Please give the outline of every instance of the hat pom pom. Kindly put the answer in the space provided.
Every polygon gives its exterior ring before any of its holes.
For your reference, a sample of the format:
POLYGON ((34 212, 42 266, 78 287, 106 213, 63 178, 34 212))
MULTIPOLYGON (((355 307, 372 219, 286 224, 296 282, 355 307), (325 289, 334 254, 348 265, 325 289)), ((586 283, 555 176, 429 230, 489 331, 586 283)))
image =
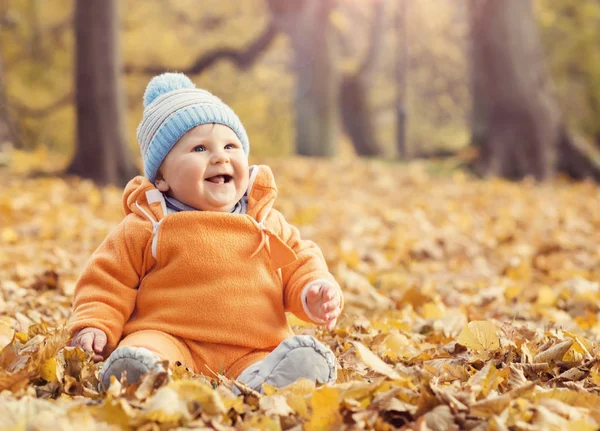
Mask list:
POLYGON ((144 107, 146 107, 152 103, 157 97, 179 89, 190 89, 195 88, 194 83, 185 75, 181 73, 164 73, 151 79, 147 86, 143 97, 144 107))

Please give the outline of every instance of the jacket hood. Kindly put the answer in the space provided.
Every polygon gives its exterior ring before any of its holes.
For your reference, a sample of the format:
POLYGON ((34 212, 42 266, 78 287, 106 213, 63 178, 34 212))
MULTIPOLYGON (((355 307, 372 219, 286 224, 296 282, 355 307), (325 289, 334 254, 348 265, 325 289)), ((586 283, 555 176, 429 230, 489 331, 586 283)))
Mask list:
MULTIPOLYGON (((143 212, 150 212, 154 217, 156 221, 162 219, 166 214, 166 208, 162 194, 145 176, 136 176, 126 185, 123 195, 123 207, 125 214, 136 213, 144 218, 148 218, 143 212)), ((267 165, 255 165, 250 167, 250 176, 248 198, 248 208, 247 213, 258 221, 262 221, 272 207, 277 196, 277 189, 272 171, 267 165)))

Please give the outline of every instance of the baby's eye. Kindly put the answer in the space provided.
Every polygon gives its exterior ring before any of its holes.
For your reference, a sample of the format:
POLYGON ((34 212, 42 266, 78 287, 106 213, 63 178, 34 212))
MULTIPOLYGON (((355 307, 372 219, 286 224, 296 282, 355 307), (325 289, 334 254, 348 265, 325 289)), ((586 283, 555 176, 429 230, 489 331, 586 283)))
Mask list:
POLYGON ((196 152, 202 152, 206 151, 206 147, 203 145, 199 145, 195 147, 194 147, 193 151, 196 152))
POLYGON ((228 149, 233 149, 235 148, 235 144, 228 144, 223 148, 228 149))

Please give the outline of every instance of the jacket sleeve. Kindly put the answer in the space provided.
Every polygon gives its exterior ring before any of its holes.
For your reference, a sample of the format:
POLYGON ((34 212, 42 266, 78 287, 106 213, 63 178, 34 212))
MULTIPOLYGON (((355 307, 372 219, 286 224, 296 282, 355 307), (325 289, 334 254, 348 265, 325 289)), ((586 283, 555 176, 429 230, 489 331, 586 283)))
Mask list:
POLYGON ((298 259, 294 262, 281 268, 284 291, 284 304, 285 310, 293 313, 299 318, 306 321, 318 323, 322 322, 310 316, 305 303, 305 289, 314 282, 321 282, 333 285, 339 291, 341 304, 343 308, 343 294, 337 282, 329 271, 324 257, 319 247, 312 241, 302 239, 297 228, 288 223, 280 212, 271 210, 278 219, 280 229, 278 233, 280 237, 296 254, 298 259))
POLYGON ((139 232, 135 235, 128 231, 128 225, 135 216, 130 213, 108 236, 91 256, 77 282, 74 293, 73 313, 69 322, 69 331, 72 336, 77 330, 87 327, 98 328, 107 334, 109 351, 115 348, 120 340, 125 322, 129 319, 135 307, 137 290, 142 274, 145 250, 148 242, 148 236, 139 232))

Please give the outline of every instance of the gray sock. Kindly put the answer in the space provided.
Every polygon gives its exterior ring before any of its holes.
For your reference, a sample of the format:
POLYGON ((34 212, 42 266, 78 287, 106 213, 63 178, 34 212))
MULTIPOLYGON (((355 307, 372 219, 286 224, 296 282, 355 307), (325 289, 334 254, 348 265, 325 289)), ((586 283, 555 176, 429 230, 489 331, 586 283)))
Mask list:
POLYGON ((126 377, 127 383, 138 383, 144 375, 160 367, 159 363, 160 359, 153 353, 147 349, 140 347, 134 347, 127 346, 118 348, 109 356, 100 373, 100 381, 106 390, 110 385, 110 377, 114 375, 120 381, 123 372, 126 372, 126 377))

